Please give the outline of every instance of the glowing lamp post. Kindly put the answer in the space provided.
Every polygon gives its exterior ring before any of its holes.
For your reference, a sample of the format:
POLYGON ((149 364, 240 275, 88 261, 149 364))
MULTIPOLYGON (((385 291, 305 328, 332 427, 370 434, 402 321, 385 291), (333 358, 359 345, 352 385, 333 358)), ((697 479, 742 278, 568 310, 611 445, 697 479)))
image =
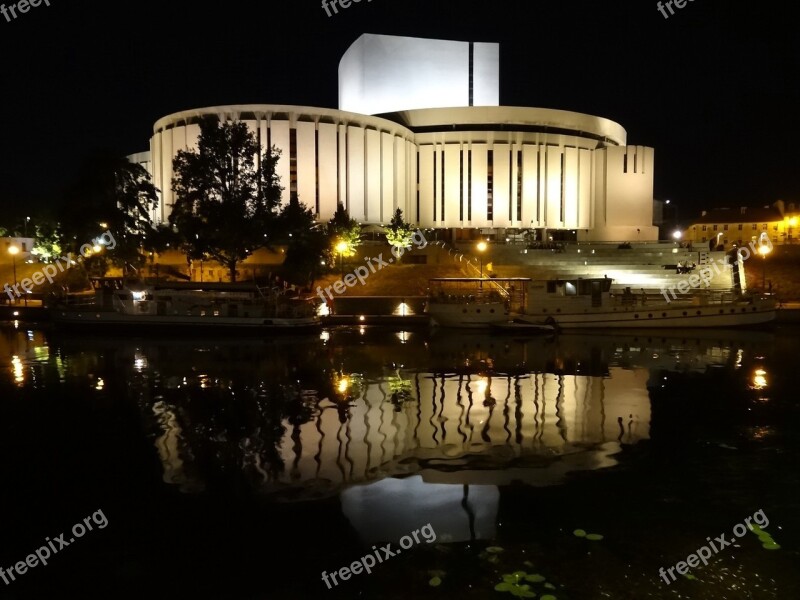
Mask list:
MULTIPOLYGON (((8 252, 12 255, 14 286, 16 290, 17 287, 16 259, 16 255, 19 253, 19 248, 13 245, 8 248, 8 252)), ((25 304, 27 307, 27 295, 25 298, 25 304)), ((18 299, 17 297, 16 303, 18 303, 18 299)))
POLYGON ((771 251, 769 244, 761 244, 759 247, 759 253, 762 257, 762 291, 766 290, 766 258, 767 254, 771 251))
POLYGON ((480 262, 480 277, 483 278, 483 254, 487 249, 487 245, 485 241, 480 241, 476 246, 477 251, 479 252, 480 262))
POLYGON ((345 241, 341 241, 336 244, 335 250, 340 254, 341 270, 342 280, 344 277, 344 253, 348 250, 348 245, 345 241))
POLYGON ((480 241, 476 246, 476 248, 479 253, 480 265, 480 277, 481 279, 480 286, 482 290, 483 268, 483 254, 487 249, 488 246, 485 241, 480 241))

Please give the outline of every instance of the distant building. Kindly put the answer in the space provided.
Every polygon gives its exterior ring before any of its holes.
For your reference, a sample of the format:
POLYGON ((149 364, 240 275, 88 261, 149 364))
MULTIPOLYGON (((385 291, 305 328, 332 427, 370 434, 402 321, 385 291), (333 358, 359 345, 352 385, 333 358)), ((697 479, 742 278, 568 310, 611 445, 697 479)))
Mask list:
POLYGON ((172 162, 178 151, 196 147, 200 119, 209 116, 245 122, 264 146, 276 146, 282 153, 278 166, 286 203, 293 192, 325 222, 342 202, 352 217, 366 224, 386 224, 398 207, 409 221, 422 228, 451 230, 453 236, 467 238, 489 229, 497 238, 523 230, 535 230, 539 240, 545 236, 591 241, 657 241, 659 229, 653 225, 654 148, 627 145, 627 133, 621 125, 601 117, 552 109, 499 106, 499 45, 364 34, 346 51, 339 65, 339 110, 289 105, 234 105, 195 109, 166 116, 156 122, 148 151, 130 157, 150 171, 163 201, 152 217, 159 223, 168 219, 174 200, 171 188, 172 162))
POLYGON ((11 263, 15 260, 22 261, 29 259, 35 243, 35 239, 26 237, 0 237, 0 262, 5 263, 11 263), (17 253, 13 255, 9 250, 13 247, 17 249, 17 253))
POLYGON ((794 203, 787 204, 782 201, 777 201, 773 205, 759 208, 744 207, 736 208, 725 208, 703 211, 700 217, 694 220, 684 232, 683 239, 695 243, 707 243, 713 238, 719 238, 719 242, 727 246, 734 243, 741 245, 756 241, 765 234, 774 245, 798 243, 800 215, 794 203))

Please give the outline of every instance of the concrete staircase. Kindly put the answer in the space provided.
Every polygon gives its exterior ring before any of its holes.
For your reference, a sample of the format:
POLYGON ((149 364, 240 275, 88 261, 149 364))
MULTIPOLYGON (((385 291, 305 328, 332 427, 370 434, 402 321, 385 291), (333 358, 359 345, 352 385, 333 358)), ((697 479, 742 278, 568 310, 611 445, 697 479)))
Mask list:
MULTIPOLYGON (((608 277, 614 280, 612 290, 630 287, 638 294, 642 288, 648 294, 660 294, 661 289, 675 288, 683 281, 689 282, 690 273, 678 274, 676 265, 682 263, 698 265, 692 273, 699 275, 702 267, 709 265, 709 288, 703 283, 693 289, 723 292, 732 289, 731 268, 724 264, 725 252, 690 252, 671 243, 659 244, 633 244, 631 249, 618 249, 617 244, 567 244, 560 251, 527 249, 523 246, 491 243, 483 258, 484 266, 491 263, 493 273, 500 277, 530 277, 536 279, 591 277, 608 277), (715 261, 717 269, 712 268, 715 261)), ((474 244, 458 246, 465 259, 478 264, 474 244)))

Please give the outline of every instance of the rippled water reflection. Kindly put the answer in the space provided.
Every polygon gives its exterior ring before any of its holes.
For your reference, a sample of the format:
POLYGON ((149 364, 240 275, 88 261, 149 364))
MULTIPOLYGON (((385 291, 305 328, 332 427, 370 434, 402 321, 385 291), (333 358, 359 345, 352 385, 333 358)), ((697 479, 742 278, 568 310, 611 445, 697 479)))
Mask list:
POLYGON ((647 384, 652 369, 682 372, 729 364, 734 356, 745 361, 745 346, 728 349, 714 340, 672 338, 645 345, 641 338, 562 337, 557 340, 534 338, 520 340, 451 333, 423 338, 420 334, 342 330, 308 338, 271 342, 186 340, 52 339, 33 331, 6 332, 3 353, 10 358, 14 386, 43 387, 57 373, 60 383, 68 377, 84 378, 94 393, 104 394, 106 379, 125 380, 129 394, 137 402, 163 466, 164 480, 186 492, 202 491, 237 473, 253 489, 285 499, 312 498, 390 476, 420 474, 425 482, 500 485, 518 481, 534 486, 558 483, 568 471, 613 466, 621 445, 648 439, 651 413, 647 384))
POLYGON ((759 332, 682 332, 628 335, 563 335, 555 339, 502 337, 448 332, 429 334, 357 328, 325 331, 320 335, 266 341, 103 337, 77 338, 16 327, 0 330, 0 388, 6 398, 22 398, 39 393, 79 395, 98 403, 121 402, 134 408, 165 487, 186 496, 213 494, 255 495, 273 504, 338 501, 342 512, 364 545, 401 537, 424 521, 433 523, 442 543, 495 540, 503 535, 501 521, 521 522, 526 511, 504 508, 504 499, 520 496, 507 490, 566 485, 572 476, 615 468, 624 459, 631 469, 651 440, 679 455, 684 437, 697 434, 716 448, 738 450, 725 419, 734 419, 741 443, 779 443, 787 436, 775 419, 748 421, 753 410, 764 415, 786 399, 782 385, 792 374, 781 361, 787 338, 759 332), (697 398, 707 398, 708 406, 697 408, 697 398))

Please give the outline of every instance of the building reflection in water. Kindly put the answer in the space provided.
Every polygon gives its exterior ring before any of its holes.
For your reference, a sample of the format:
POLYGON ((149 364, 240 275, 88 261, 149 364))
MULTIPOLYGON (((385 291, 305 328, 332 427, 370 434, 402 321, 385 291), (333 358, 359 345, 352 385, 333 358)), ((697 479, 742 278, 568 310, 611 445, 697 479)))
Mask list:
MULTIPOLYGON (((769 339, 653 338, 614 336, 560 336, 557 340, 493 338, 483 334, 398 335, 358 329, 324 332, 326 336, 266 343, 236 340, 200 342, 61 339, 53 353, 44 340, 5 329, 0 348, 8 366, 6 384, 25 386, 54 366, 62 383, 66 367, 71 377, 86 377, 96 394, 123 387, 135 398, 162 465, 164 481, 189 494, 214 489, 255 491, 281 502, 340 496, 343 510, 366 541, 396 539, 430 520, 443 540, 464 540, 493 536, 501 486, 519 483, 534 486, 557 484, 571 471, 610 468, 622 447, 649 438, 651 415, 648 381, 664 371, 701 372, 710 365, 749 369, 754 345, 768 343, 769 339)), ((750 379, 756 389, 766 383, 763 369, 750 379)))
POLYGON ((421 474, 426 481, 444 483, 504 484, 516 480, 535 485, 555 483, 572 468, 598 468, 615 464, 610 455, 619 450, 619 443, 634 443, 648 437, 650 413, 646 384, 648 372, 615 370, 610 378, 542 373, 485 376, 464 374, 405 373, 412 395, 401 406, 390 401, 392 380, 385 378, 366 382, 358 399, 350 404, 348 420, 341 422, 337 403, 323 400, 314 419, 300 427, 301 446, 283 443, 281 454, 286 464, 292 465, 290 474, 273 483, 276 490, 285 482, 320 480, 334 488, 396 475, 421 474), (623 418, 622 430, 617 418, 623 418))

